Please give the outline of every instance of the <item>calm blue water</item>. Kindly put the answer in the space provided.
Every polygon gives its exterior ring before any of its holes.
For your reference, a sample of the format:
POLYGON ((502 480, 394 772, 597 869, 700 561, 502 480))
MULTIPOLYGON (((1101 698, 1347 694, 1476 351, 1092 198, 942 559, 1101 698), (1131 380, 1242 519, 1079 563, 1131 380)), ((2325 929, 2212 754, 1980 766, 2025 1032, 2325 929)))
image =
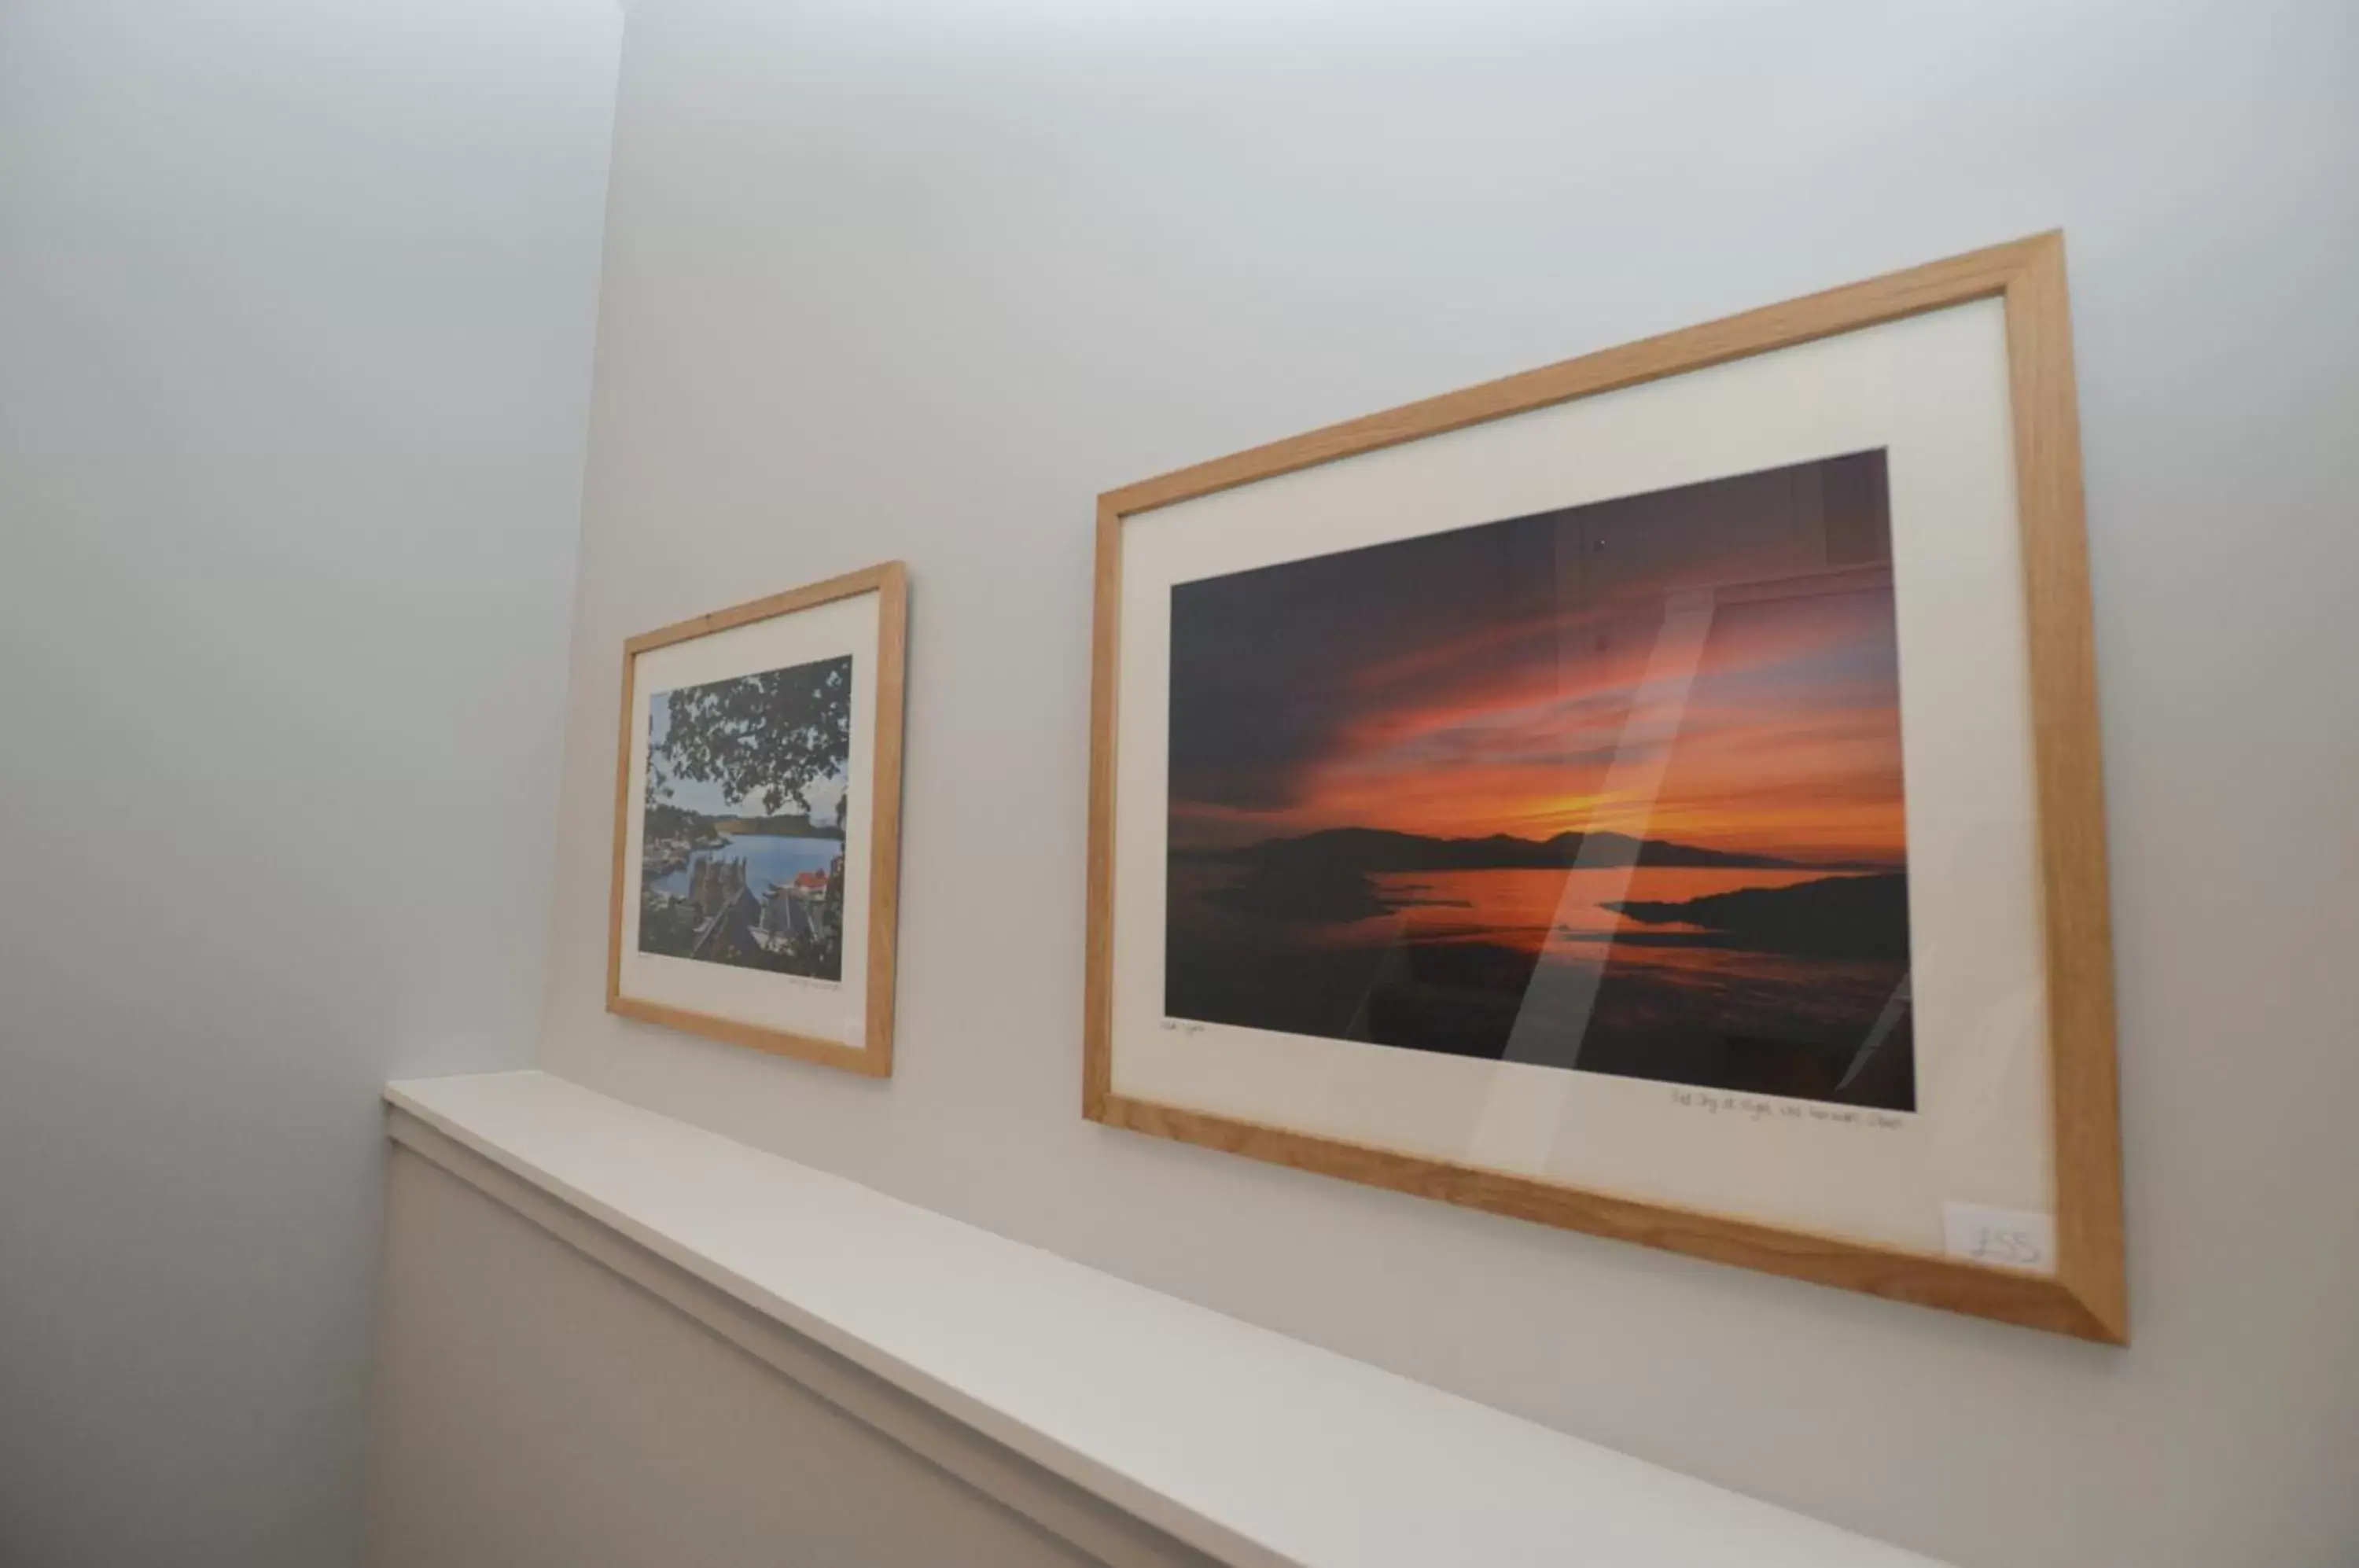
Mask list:
POLYGON ((732 836, 724 849, 693 855, 689 866, 648 881, 647 887, 669 895, 686 895, 694 864, 712 856, 745 861, 748 887, 757 898, 766 894, 771 884, 790 881, 797 873, 809 870, 826 870, 842 847, 840 839, 765 835, 732 836))

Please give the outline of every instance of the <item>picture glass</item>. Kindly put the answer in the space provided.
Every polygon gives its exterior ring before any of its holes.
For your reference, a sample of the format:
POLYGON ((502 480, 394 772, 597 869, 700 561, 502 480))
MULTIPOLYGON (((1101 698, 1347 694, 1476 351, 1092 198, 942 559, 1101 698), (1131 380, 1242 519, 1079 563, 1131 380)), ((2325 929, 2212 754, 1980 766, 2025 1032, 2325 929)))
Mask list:
POLYGON ((649 703, 638 946, 643 953, 836 981, 842 975, 846 822, 849 816, 852 659, 844 656, 654 693, 649 703))
POLYGON ((1963 1214, 2053 1212, 2045 954, 2006 337, 1998 302, 1977 301, 1462 428, 1180 500, 1122 522, 1105 1075, 1113 1095, 1345 1145, 1880 1246, 1940 1254, 1963 1214))
POLYGON ((646 648, 633 658, 625 722, 614 946, 614 994, 622 1001, 805 1041, 864 1050, 875 801, 880 596, 869 591, 646 648))
POLYGON ((1169 1018, 1705 1087, 1910 1112, 1916 1097, 1908 982, 1908 854, 1886 454, 1877 449, 1186 582, 1171 588, 1165 1009, 1169 1018))

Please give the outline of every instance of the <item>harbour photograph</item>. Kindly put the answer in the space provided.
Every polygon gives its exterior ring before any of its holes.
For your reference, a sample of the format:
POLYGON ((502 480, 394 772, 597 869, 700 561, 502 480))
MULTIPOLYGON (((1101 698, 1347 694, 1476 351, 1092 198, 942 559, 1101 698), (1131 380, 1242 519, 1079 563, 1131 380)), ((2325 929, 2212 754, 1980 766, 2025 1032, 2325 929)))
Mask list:
POLYGON ((835 982, 842 974, 853 659, 844 656, 652 694, 639 880, 638 949, 644 953, 835 982))

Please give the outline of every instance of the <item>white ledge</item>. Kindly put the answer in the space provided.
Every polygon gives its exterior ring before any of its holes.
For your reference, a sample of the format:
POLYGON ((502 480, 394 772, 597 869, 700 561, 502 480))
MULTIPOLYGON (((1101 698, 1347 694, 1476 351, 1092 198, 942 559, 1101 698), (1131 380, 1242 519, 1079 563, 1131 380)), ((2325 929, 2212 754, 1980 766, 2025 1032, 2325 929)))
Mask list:
POLYGON ((726 1294, 1108 1503, 1228 1563, 1307 1568, 1430 1568, 1438 1563, 1609 1565, 1621 1568, 1927 1568, 1930 1560, 1648 1464, 1105 1274, 535 1071, 397 1083, 385 1092, 390 1105, 726 1294))

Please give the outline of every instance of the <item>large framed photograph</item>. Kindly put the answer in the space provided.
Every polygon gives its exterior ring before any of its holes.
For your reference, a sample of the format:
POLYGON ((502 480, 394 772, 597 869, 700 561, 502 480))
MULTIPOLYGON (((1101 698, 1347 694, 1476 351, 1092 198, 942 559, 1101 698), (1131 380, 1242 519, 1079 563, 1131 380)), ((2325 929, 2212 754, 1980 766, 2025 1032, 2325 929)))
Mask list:
POLYGON ((610 912, 609 1010, 736 1044, 883 1076, 891 1071, 907 588, 905 568, 896 561, 634 637, 625 644, 610 912))
POLYGON ((1101 1122, 1581 1230, 2099 1340, 2125 1341, 2104 835, 2062 242, 2051 234, 1602 353, 1212 462, 1100 499, 1084 1112, 1101 1122))

